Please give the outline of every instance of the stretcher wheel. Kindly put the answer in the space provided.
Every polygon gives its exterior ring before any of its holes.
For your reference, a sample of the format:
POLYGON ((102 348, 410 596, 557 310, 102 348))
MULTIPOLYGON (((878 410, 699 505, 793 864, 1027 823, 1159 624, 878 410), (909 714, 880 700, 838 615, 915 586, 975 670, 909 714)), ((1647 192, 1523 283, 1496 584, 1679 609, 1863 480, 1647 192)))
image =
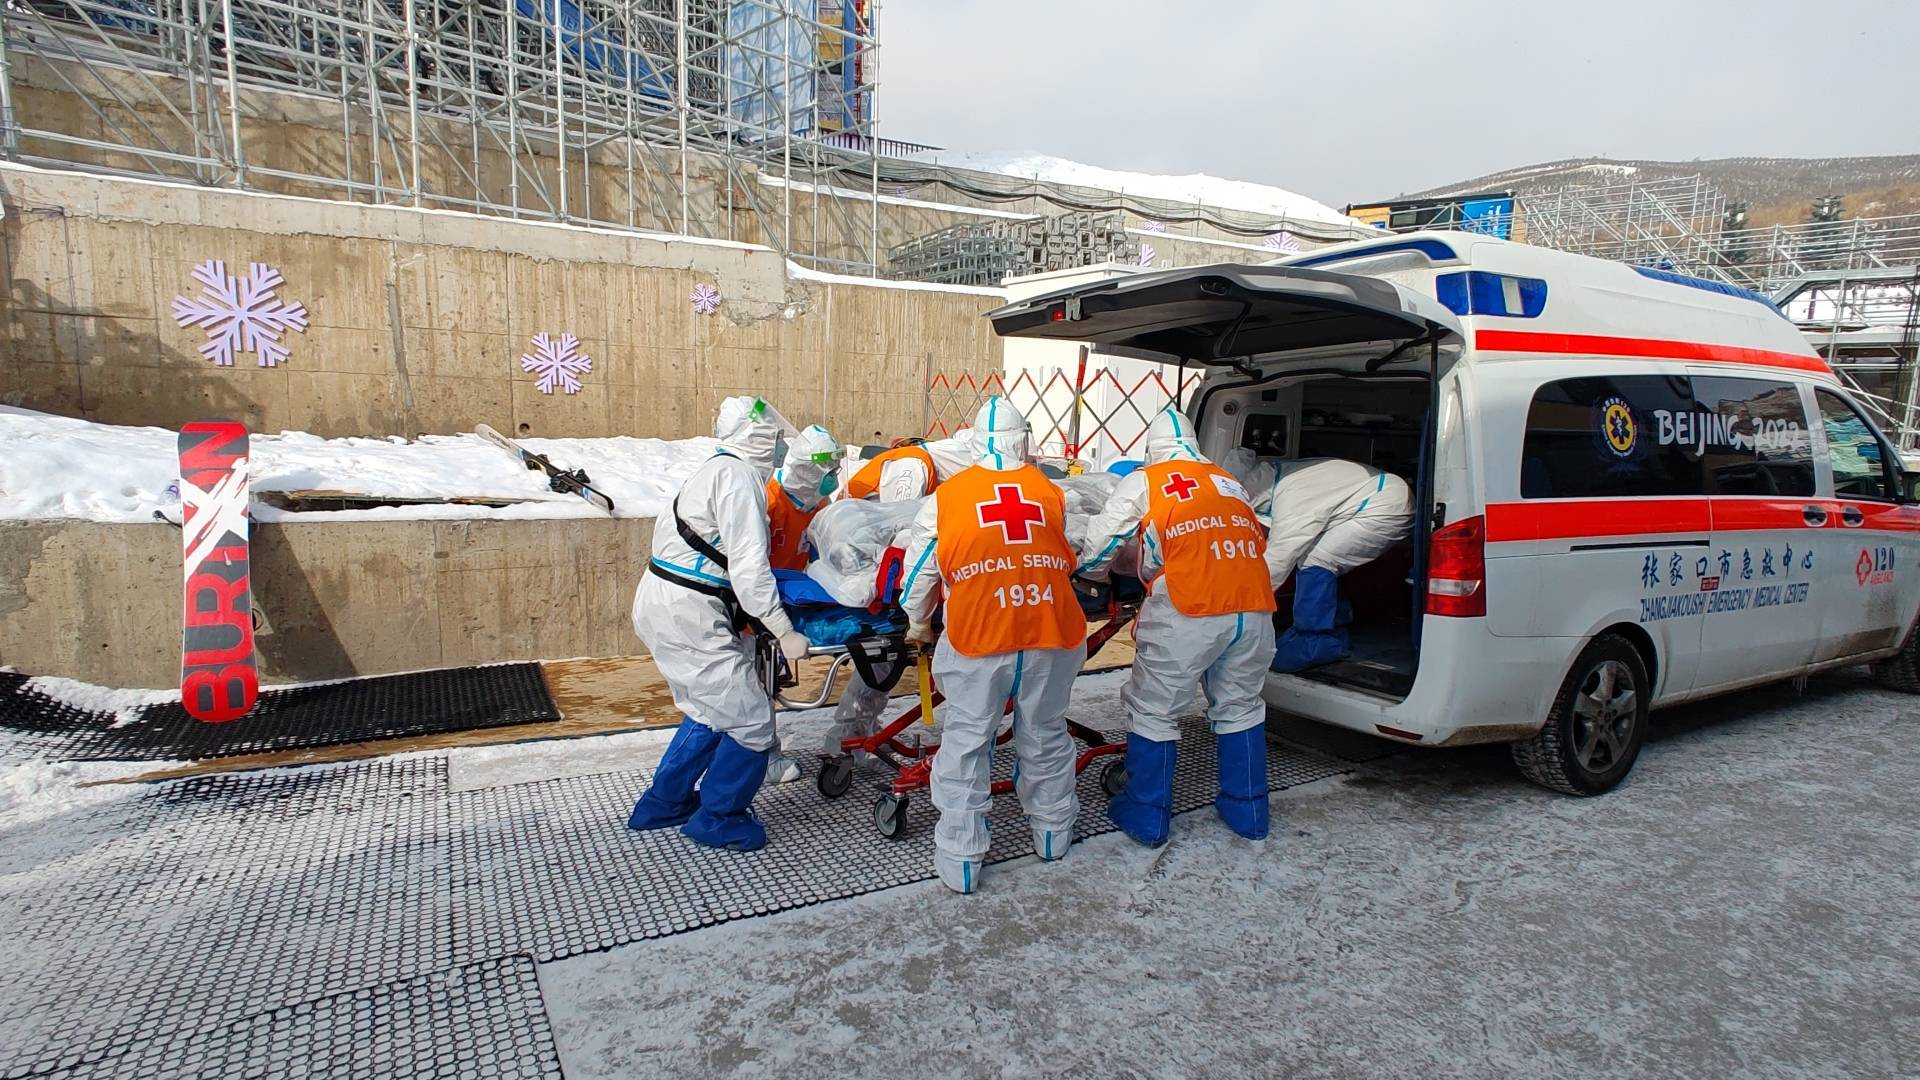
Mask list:
POLYGON ((881 795, 874 805, 874 823, 882 837, 892 840, 899 839, 905 835, 909 800, 907 795, 888 792, 881 795))
POLYGON ((1119 796, 1127 787, 1128 775, 1124 760, 1114 760, 1106 765, 1101 774, 1101 786, 1110 798, 1119 796))
POLYGON ((817 775, 816 782, 817 789, 824 798, 836 799, 846 794, 852 783, 854 769, 851 755, 843 755, 836 758, 824 759, 817 775))

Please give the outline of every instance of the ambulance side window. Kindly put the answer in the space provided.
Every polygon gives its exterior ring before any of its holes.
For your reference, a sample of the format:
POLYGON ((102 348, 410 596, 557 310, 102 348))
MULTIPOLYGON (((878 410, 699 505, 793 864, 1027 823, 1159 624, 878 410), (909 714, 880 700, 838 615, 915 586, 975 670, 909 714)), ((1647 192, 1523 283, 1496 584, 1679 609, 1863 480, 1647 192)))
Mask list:
POLYGON ((1692 446, 1680 445, 1678 417, 1694 412, 1695 405, 1687 378, 1655 374, 1572 378, 1544 384, 1535 393, 1528 412, 1521 462, 1521 492, 1523 499, 1695 495, 1704 493, 1703 471, 1692 446))
POLYGON ((1696 411, 1676 434, 1676 439, 1690 444, 1702 455, 1708 494, 1731 495, 1810 497, 1816 492, 1812 443, 1800 387, 1782 380, 1696 376, 1692 380, 1696 411))
POLYGON ((1883 443, 1865 419, 1845 400, 1827 390, 1815 390, 1833 475, 1834 495, 1839 498, 1863 498, 1887 501, 1894 501, 1894 489, 1883 443))

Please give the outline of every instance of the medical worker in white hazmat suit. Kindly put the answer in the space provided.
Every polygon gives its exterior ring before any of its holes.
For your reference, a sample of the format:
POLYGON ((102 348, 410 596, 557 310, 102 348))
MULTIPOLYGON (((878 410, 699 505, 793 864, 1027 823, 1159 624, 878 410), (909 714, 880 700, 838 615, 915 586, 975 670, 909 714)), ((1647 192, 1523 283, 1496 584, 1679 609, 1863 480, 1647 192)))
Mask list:
POLYGON ((1189 419, 1170 407, 1154 417, 1145 435, 1145 466, 1122 478, 1090 526, 1079 573, 1098 578, 1116 551, 1137 537, 1141 543, 1140 576, 1149 589, 1135 628, 1136 654, 1121 697, 1130 725, 1126 751, 1127 786, 1109 804, 1109 817, 1133 840, 1154 847, 1168 840, 1179 718, 1198 682, 1207 700, 1207 720, 1216 739, 1219 787, 1215 803, 1219 816, 1236 834, 1262 840, 1270 827, 1262 689, 1273 653, 1275 599, 1263 557, 1264 541, 1248 491, 1233 475, 1198 453, 1189 419))
POLYGON ((1315 458, 1278 462, 1280 473, 1271 498, 1272 525, 1265 556, 1274 589, 1278 589, 1290 572, 1295 575, 1293 625, 1280 635, 1271 667, 1276 672, 1294 672, 1334 662, 1348 655, 1347 610, 1340 602, 1337 578, 1375 559, 1411 534, 1413 518, 1412 496, 1404 479, 1368 465, 1336 458, 1315 458))
POLYGON ((976 464, 940 484, 910 526, 903 605, 910 622, 908 638, 923 643, 931 641, 936 588, 945 590, 944 630, 932 660, 932 675, 943 696, 941 745, 931 767, 931 800, 940 814, 935 830, 935 868, 942 882, 958 893, 977 889, 989 844, 988 825, 994 736, 1011 705, 1012 742, 1017 758, 1015 789, 1030 825, 1037 854, 1048 861, 1063 857, 1069 848, 1077 811, 1074 743, 1064 720, 1072 688, 1086 655, 1086 623, 1070 581, 1075 555, 1065 532, 1065 493, 1028 460, 1028 423, 1005 399, 992 398, 981 408, 973 434, 978 448, 976 464))
POLYGON ((793 628, 782 606, 769 565, 767 487, 779 440, 797 434, 775 409, 753 397, 734 397, 723 400, 714 430, 721 445, 679 490, 670 512, 656 520, 649 567, 637 590, 632 613, 635 631, 647 646, 684 719, 631 815, 628 827, 643 831, 680 825, 683 834, 703 845, 745 851, 763 847, 767 833, 749 806, 766 777, 769 757, 776 742, 772 704, 756 672, 754 643, 740 632, 751 620, 773 637, 790 664, 805 656, 809 642, 793 628))

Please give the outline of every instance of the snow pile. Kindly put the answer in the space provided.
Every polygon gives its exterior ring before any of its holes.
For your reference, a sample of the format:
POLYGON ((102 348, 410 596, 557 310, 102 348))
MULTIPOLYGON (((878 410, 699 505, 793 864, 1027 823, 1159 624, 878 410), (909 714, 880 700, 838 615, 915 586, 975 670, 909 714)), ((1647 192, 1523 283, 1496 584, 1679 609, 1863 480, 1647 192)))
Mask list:
POLYGON ((1020 152, 959 152, 940 151, 915 155, 917 161, 1062 184, 1113 191, 1136 197, 1225 208, 1299 221, 1311 221, 1366 227, 1339 211, 1309 197, 1279 187, 1200 174, 1162 175, 1108 169, 1043 154, 1020 152))
MULTIPOLYGON (((250 437, 253 491, 334 491, 381 497, 424 499, 471 497, 530 500, 503 508, 466 505, 401 506, 327 513, 326 518, 521 517, 597 516, 600 512, 578 496, 550 491, 542 473, 524 469, 503 450, 473 435, 378 438, 325 439, 304 432, 250 437)), ((0 519, 68 518, 110 522, 150 522, 156 510, 178 521, 176 432, 162 428, 113 426, 0 406, 0 519)), ((518 441, 564 468, 585 468, 596 486, 613 498, 620 517, 653 517, 665 510, 674 492, 717 444, 707 437, 673 441, 618 437, 596 439, 526 439, 518 441)), ((282 511, 255 501, 254 517, 263 521, 311 518, 314 514, 282 511)))

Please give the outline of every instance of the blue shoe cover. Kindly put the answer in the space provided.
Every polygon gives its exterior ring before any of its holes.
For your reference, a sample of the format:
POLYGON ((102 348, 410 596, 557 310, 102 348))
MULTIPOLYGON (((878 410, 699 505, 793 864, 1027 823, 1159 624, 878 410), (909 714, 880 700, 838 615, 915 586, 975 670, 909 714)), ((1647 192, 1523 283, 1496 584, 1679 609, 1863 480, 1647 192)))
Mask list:
POLYGON ((630 829, 643 831, 680 826, 690 818, 699 805, 695 792, 697 782, 706 771, 722 738, 720 734, 689 717, 684 718, 655 770, 651 785, 636 803, 628 823, 630 829))
MULTIPOLYGON (((1293 611, 1293 628, 1307 632, 1320 632, 1331 631, 1342 625, 1337 575, 1325 568, 1307 567, 1296 572, 1293 611)), ((1351 607, 1347 611, 1347 622, 1351 621, 1351 607)))
POLYGON ((1170 833, 1172 788, 1177 747, 1177 741, 1159 741, 1148 739, 1136 733, 1128 736, 1125 757, 1127 784, 1122 793, 1112 798, 1108 806, 1109 817, 1125 834, 1138 843, 1154 848, 1166 843, 1170 833))
POLYGON ((1216 736, 1220 792, 1215 801, 1216 810, 1223 821, 1237 834, 1251 840, 1262 840, 1268 835, 1270 819, 1269 791, 1267 775, 1267 747, 1263 723, 1241 732, 1216 736))
POLYGON ((771 750, 750 751, 730 737, 723 736, 699 789, 699 807, 681 828, 682 834, 702 845, 739 851, 752 851, 763 847, 768 839, 764 827, 750 809, 752 800, 764 782, 771 750))
POLYGON ((1279 636, 1270 670, 1279 673, 1290 673, 1325 665, 1344 658, 1349 654, 1348 636, 1344 630, 1316 632, 1302 632, 1296 627, 1290 627, 1279 636))

